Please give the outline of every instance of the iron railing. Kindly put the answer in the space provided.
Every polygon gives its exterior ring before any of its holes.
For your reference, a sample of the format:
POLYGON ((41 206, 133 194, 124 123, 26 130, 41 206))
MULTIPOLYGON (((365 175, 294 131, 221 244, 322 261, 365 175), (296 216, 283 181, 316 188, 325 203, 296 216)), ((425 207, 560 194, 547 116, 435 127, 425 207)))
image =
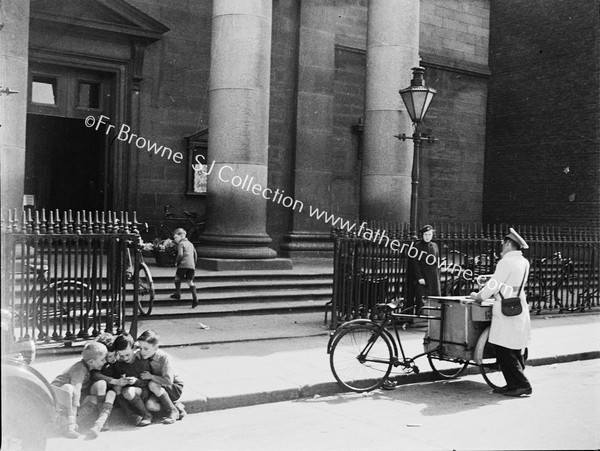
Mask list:
POLYGON ((127 270, 136 273, 141 253, 138 245, 135 215, 131 223, 127 213, 106 212, 89 212, 27 211, 19 212, 12 210, 2 213, 2 306, 13 313, 13 335, 17 338, 31 338, 43 342, 65 342, 94 337, 102 332, 118 333, 126 330, 127 320, 131 318, 129 332, 135 334, 137 330, 137 309, 133 308, 131 314, 126 314, 126 307, 134 306, 137 300, 137 274, 127 278, 127 270))
MULTIPOLYGON (((407 224, 371 223, 361 225, 357 223, 344 229, 336 229, 332 231, 334 242, 334 276, 330 328, 336 328, 338 323, 357 318, 372 317, 375 312, 374 305, 396 298, 405 298, 407 292, 406 275, 410 245, 415 240, 410 237, 407 224)), ((532 265, 526 289, 528 301, 534 313, 578 311, 600 306, 600 229, 566 229, 547 227, 514 227, 531 246, 523 253, 532 265)), ((502 239, 508 234, 508 226, 502 225, 495 226, 442 224, 437 226, 434 240, 441 250, 439 260, 442 295, 466 295, 478 289, 476 281, 477 276, 494 272, 502 239)))

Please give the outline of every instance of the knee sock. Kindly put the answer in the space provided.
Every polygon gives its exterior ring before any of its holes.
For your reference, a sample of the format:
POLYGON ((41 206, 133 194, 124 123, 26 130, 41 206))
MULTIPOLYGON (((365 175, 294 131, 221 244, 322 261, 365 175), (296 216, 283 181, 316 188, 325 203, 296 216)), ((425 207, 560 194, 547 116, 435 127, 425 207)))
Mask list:
POLYGON ((192 300, 193 298, 192 305, 193 307, 197 306, 198 302, 197 294, 195 285, 191 285, 189 288, 192 295, 192 300))
POLYGON ((163 393, 161 396, 157 397, 159 402, 163 408, 163 409, 167 411, 167 415, 164 421, 168 421, 170 423, 176 421, 179 417, 179 412, 169 397, 167 393, 163 391, 163 393))
POLYGON ((94 425, 99 430, 101 430, 111 413, 113 408, 113 404, 108 402, 104 402, 102 405, 102 409, 94 425))
POLYGON ((144 402, 141 398, 140 396, 135 396, 130 402, 133 407, 137 410, 145 417, 151 416, 151 414, 147 409, 144 402))
POLYGON ((175 286, 175 293, 176 295, 180 295, 181 283, 182 282, 174 282, 175 286))

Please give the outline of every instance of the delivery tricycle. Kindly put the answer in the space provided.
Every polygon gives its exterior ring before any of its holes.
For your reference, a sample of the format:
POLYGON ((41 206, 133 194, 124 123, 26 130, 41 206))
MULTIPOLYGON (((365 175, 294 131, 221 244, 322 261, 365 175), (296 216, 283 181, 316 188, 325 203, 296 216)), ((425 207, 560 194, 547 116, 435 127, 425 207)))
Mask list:
MULTIPOLYGON (((495 356, 494 347, 488 342, 492 313, 493 300, 478 302, 463 296, 435 296, 427 298, 422 308, 415 314, 399 310, 400 300, 377 305, 378 319, 357 319, 344 323, 331 335, 327 349, 330 356, 330 367, 335 378, 343 387, 356 392, 365 392, 387 386, 392 368, 401 367, 406 373, 418 373, 419 369, 414 361, 425 355, 435 375, 445 379, 455 378, 462 374, 468 366, 476 366, 489 386, 493 388, 504 387, 506 383, 495 356), (412 357, 406 357, 399 332, 407 321, 416 319, 427 320, 427 329, 423 343, 424 351, 412 357)), ((526 360, 527 354, 526 348, 523 352, 526 360)))

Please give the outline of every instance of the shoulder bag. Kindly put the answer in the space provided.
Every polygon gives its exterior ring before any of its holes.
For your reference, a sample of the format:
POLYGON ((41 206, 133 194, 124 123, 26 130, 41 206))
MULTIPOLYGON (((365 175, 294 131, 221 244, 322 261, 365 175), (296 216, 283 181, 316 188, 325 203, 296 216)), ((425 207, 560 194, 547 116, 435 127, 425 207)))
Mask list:
POLYGON ((519 296, 529 272, 529 265, 526 270, 520 287, 516 297, 503 298, 502 291, 501 289, 499 292, 501 299, 501 311, 504 316, 516 316, 521 314, 523 310, 520 297, 519 296))

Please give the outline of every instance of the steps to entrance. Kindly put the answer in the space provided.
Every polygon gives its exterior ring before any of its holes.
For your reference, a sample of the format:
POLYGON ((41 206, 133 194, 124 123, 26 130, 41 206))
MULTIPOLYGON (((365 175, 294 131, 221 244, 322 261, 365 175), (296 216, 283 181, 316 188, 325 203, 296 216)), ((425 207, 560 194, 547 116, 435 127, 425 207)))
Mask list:
POLYGON ((333 270, 331 261, 295 264, 293 269, 276 271, 227 271, 217 272, 197 269, 195 281, 200 306, 191 310, 191 295, 186 284, 182 283, 181 292, 182 300, 169 299, 174 290, 173 280, 175 269, 155 266, 152 261, 146 261, 153 277, 156 294, 151 318, 163 318, 185 316, 206 316, 242 314, 263 314, 320 311, 324 311, 326 303, 332 299, 333 270))

